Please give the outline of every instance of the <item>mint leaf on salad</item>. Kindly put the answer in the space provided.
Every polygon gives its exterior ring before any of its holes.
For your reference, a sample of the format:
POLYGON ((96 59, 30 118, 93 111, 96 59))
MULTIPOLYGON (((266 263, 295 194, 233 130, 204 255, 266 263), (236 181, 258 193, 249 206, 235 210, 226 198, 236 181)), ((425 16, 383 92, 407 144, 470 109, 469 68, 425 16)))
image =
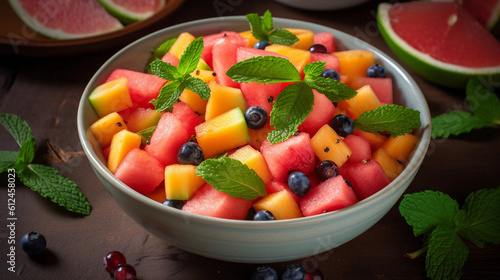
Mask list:
POLYGON ((448 113, 442 114, 432 118, 432 129, 431 136, 433 139, 438 138, 447 138, 451 135, 457 136, 464 133, 468 133, 475 129, 479 129, 487 127, 496 127, 500 126, 500 101, 497 95, 493 92, 489 90, 477 79, 472 79, 468 81, 466 88, 466 98, 471 111, 472 112, 455 110, 448 113))
POLYGON ((294 44, 300 40, 294 35, 294 34, 287 30, 282 28, 274 29, 274 26, 271 12, 268 9, 261 18, 257 13, 251 13, 246 15, 247 20, 248 20, 253 37, 260 41, 266 41, 272 44, 277 44, 290 46, 294 44))
POLYGON ((433 279, 458 279, 462 274, 462 268, 468 256, 469 249, 463 240, 468 240, 477 246, 482 247, 488 243, 500 244, 500 192, 500 187, 488 189, 481 189, 470 194, 466 199, 461 209, 455 200, 439 191, 427 191, 405 195, 399 206, 399 211, 406 221, 413 229, 415 236, 424 235, 424 248, 408 255, 415 259, 425 252, 427 276, 433 279))
POLYGON ((157 59, 150 64, 150 72, 168 81, 161 90, 157 98, 150 102, 155 106, 155 111, 164 111, 172 108, 185 88, 191 89, 195 93, 199 94, 202 99, 208 99, 210 95, 210 90, 207 84, 200 79, 190 75, 196 68, 200 60, 203 47, 203 37, 199 37, 192 41, 181 56, 177 67, 157 59))
POLYGON ((265 184, 255 171, 251 169, 246 165, 237 160, 226 157, 222 157, 220 158, 214 158, 205 160, 197 167, 196 172, 198 176, 202 177, 205 181, 213 186, 216 190, 224 192, 231 196, 252 200, 260 196, 266 196, 266 188, 265 184))
POLYGON ((292 63, 290 63, 288 59, 280 57, 268 56, 258 56, 239 62, 238 62, 228 69, 226 73, 233 81, 240 83, 246 83, 255 82, 268 84, 270 83, 293 82, 298 82, 302 80, 300 74, 292 63))
POLYGON ((379 107, 373 110, 363 112, 358 118, 354 120, 354 126, 366 132, 377 133, 385 132, 395 137, 411 132, 415 128, 420 126, 420 112, 416 110, 398 105, 394 104, 387 104, 379 107))
POLYGON ((34 137, 28 124, 18 116, 11 114, 0 114, 0 122, 14 138, 20 147, 20 151, 0 151, 0 172, 9 172, 10 169, 14 169, 21 182, 38 193, 70 211, 85 215, 89 215, 91 211, 91 207, 87 199, 75 182, 65 177, 59 175, 58 171, 51 167, 39 164, 33 164, 32 162, 35 156, 36 143, 34 137))

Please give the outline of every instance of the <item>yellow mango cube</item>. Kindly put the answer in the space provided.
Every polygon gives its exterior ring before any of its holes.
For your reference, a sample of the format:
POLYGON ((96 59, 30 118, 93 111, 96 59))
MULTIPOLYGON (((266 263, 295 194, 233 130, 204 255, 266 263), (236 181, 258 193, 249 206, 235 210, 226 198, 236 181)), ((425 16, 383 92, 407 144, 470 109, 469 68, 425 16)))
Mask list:
POLYGON ((89 96, 89 100, 92 106, 99 117, 102 117, 109 114, 113 112, 117 112, 130 107, 133 106, 129 91, 126 78, 123 77, 118 79, 113 80, 100 85, 93 90, 89 96))
POLYGON ((294 28, 284 28, 289 31, 296 36, 299 40, 299 41, 291 46, 292 47, 309 51, 310 47, 314 44, 314 34, 311 30, 294 28))
POLYGON ((369 66, 375 64, 374 53, 370 51, 364 50, 348 50, 344 51, 335 52, 332 54, 339 58, 340 70, 340 75, 357 76, 366 77, 366 72, 369 66))
POLYGON ((388 154, 387 153, 384 149, 378 148, 372 155, 372 159, 377 161, 381 166, 383 168, 384 172, 389 179, 393 180, 403 171, 404 167, 395 159, 388 154))
POLYGON ((395 137, 391 137, 386 141, 382 147, 390 156, 401 162, 406 162, 408 159, 410 154, 413 149, 415 144, 418 141, 417 136, 412 134, 408 133, 403 135, 395 137))
POLYGON ((102 148, 110 144, 114 135, 122 130, 126 130, 127 126, 122 117, 118 113, 114 112, 101 118, 94 123, 89 128, 95 138, 102 148))
POLYGON ((261 153, 253 148, 249 144, 237 150, 228 157, 238 160, 249 167, 250 169, 254 170, 263 181, 264 183, 268 183, 272 180, 272 176, 268 168, 265 160, 261 153))
POLYGON ((326 160, 332 160, 339 168, 345 163, 352 153, 349 147, 344 143, 342 138, 336 133, 334 129, 327 124, 323 125, 311 139, 311 144, 316 155, 321 161, 326 160))
POLYGON ((120 132, 116 133, 113 137, 110 145, 110 149, 107 166, 110 171, 114 173, 125 156, 129 151, 135 148, 139 148, 141 144, 141 136, 135 133, 131 132, 127 130, 121 130, 120 132))
POLYGON ((214 118, 234 108, 239 107, 242 111, 246 111, 246 101, 240 89, 235 88, 218 84, 215 82, 211 82, 208 84, 211 91, 210 96, 207 103, 205 114, 205 120, 209 120, 214 118))
POLYGON ((271 212, 277 221, 278 220, 291 219, 303 217, 303 215, 298 205, 294 199, 291 195, 287 190, 283 190, 278 192, 270 194, 266 196, 257 202, 253 204, 253 208, 257 211, 266 210, 271 212))
POLYGON ((194 193, 203 185, 205 184, 205 180, 202 178, 196 175, 196 166, 192 165, 174 164, 166 166, 165 171, 165 191, 166 199, 175 200, 189 200, 194 193))
POLYGON ((307 50, 300 49, 288 46, 273 44, 274 45, 267 46, 264 50, 276 53, 286 56, 289 60, 296 68, 301 75, 303 75, 303 70, 305 65, 310 63, 311 59, 311 53, 307 50))
POLYGON ((252 30, 249 30, 238 33, 242 36, 242 37, 248 39, 247 47, 254 47, 255 43, 257 43, 259 40, 256 39, 253 35, 251 31, 252 30))
POLYGON ((187 32, 184 32, 179 35, 177 39, 174 43, 170 48, 168 52, 169 53, 180 59, 182 55, 186 49, 193 40, 195 40, 195 37, 191 34, 187 32))
POLYGON ((375 109, 378 107, 383 106, 374 92, 369 85, 366 85, 357 90, 357 95, 350 99, 338 102, 344 106, 351 115, 351 117, 355 119, 359 117, 363 112, 375 109))

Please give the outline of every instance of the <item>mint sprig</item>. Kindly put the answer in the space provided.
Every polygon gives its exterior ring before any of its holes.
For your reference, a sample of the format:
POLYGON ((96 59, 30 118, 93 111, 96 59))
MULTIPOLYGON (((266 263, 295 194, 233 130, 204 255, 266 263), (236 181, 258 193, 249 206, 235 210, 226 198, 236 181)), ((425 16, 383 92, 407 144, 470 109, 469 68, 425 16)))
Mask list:
POLYGON ((237 160, 225 157, 220 158, 214 158, 205 160, 197 167, 196 172, 198 176, 202 177, 205 181, 213 186, 216 190, 224 192, 231 196, 252 200, 260 196, 266 196, 266 188, 264 183, 254 170, 251 169, 246 165, 237 160))
POLYGON ((190 75, 196 68, 200 60, 203 47, 203 37, 198 37, 190 43, 179 60, 177 68, 169 63, 158 60, 151 62, 150 67, 150 72, 161 78, 170 81, 163 86, 157 98, 150 102, 154 105, 156 111, 163 111, 172 108, 185 88, 189 89, 198 94, 203 99, 208 99, 210 95, 210 90, 207 84, 200 79, 190 75))
POLYGON ((433 139, 438 138, 447 138, 451 135, 457 136, 464 133, 468 133, 473 130, 488 127, 496 127, 500 126, 500 101, 497 95, 489 90, 476 79, 472 79, 468 81, 466 88, 466 98, 471 111, 472 112, 455 110, 448 113, 442 114, 432 118, 432 129, 431 136, 433 139))
POLYGON ((366 132, 377 133, 385 132, 393 137, 396 137, 410 132, 414 129, 420 126, 420 112, 416 110, 395 104, 387 104, 379 107, 373 110, 363 112, 354 122, 355 127, 366 132))
POLYGON ((458 279, 462 274, 462 269, 470 251, 462 239, 468 240, 481 248, 488 243, 500 244, 500 238, 500 191, 500 187, 489 189, 482 189, 470 194, 465 201, 461 210, 455 200, 439 191, 427 191, 405 195, 399 206, 399 211, 409 225, 413 227, 414 236, 424 235, 424 248, 410 254, 413 259, 426 252, 426 266, 427 276, 433 279, 458 279))
POLYGON ((70 211, 85 215, 89 215, 91 211, 91 207, 87 199, 75 182, 58 174, 58 171, 49 166, 31 163, 35 156, 36 143, 34 137, 28 124, 18 116, 11 114, 0 114, 0 122, 13 137, 20 147, 20 151, 0 151, 0 173, 7 172, 11 169, 15 169, 16 174, 23 184, 47 198, 70 211))
POLYGON ((294 34, 287 30, 281 28, 273 30, 274 26, 271 12, 268 9, 261 18, 257 13, 252 13, 245 15, 248 21, 251 29, 252 34, 257 40, 262 41, 266 41, 275 44, 285 45, 289 46, 294 44, 300 40, 294 35, 294 34))

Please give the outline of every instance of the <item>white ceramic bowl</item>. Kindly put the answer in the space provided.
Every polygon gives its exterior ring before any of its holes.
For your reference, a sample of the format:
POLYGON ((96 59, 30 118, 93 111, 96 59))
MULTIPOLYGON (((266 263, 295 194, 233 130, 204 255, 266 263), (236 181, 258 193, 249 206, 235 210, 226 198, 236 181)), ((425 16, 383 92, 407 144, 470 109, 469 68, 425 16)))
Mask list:
POLYGON ((275 1, 285 5, 293 7, 302 9, 318 11, 331 10, 338 10, 353 7, 369 1, 371 0, 275 0, 275 1))
POLYGON ((392 183, 376 194, 356 204, 341 210, 305 218, 268 222, 227 220, 192 214, 168 207, 139 194, 115 178, 103 162, 103 155, 88 130, 97 117, 88 100, 89 93, 97 86, 103 83, 108 75, 116 68, 122 68, 143 71, 151 51, 165 40, 177 36, 182 32, 186 31, 198 36, 226 30, 242 31, 250 29, 244 16, 207 19, 186 23, 164 29, 149 35, 127 46, 110 58, 97 72, 89 82, 81 98, 78 113, 78 131, 82 146, 96 174, 115 202, 134 220, 151 233, 184 250, 208 257, 227 261, 253 263, 266 263, 293 260, 321 253, 338 246, 356 237, 371 227, 391 209, 410 184, 423 160, 430 141, 430 114, 424 97, 416 84, 406 71, 387 56, 372 46, 356 38, 328 27, 293 20, 274 18, 276 28, 282 27, 303 28, 317 32, 328 31, 333 33, 337 40, 339 49, 363 49, 373 51, 377 61, 385 66, 394 82, 395 102, 420 111, 422 126, 415 131, 419 140, 405 170, 392 183))

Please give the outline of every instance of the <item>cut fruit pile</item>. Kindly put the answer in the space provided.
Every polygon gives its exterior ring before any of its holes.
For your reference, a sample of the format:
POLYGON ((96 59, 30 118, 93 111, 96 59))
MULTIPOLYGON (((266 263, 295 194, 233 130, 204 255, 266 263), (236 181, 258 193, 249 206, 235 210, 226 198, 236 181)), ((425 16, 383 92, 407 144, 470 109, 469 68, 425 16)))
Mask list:
MULTIPOLYGON (((203 61, 191 74, 207 83, 211 91, 209 100, 204 100, 188 89, 184 90, 170 112, 157 112, 148 101, 156 98, 162 86, 169 82, 151 74, 122 69, 115 69, 105 83, 95 88, 88 98, 100 118, 89 128, 103 150, 109 170, 120 180, 133 189, 159 202, 181 201, 181 210, 207 216, 230 219, 245 219, 253 211, 270 211, 275 219, 291 219, 334 211, 351 205, 374 194, 386 186, 401 173, 418 138, 409 133, 396 137, 374 134, 357 130, 342 138, 329 124, 333 117, 341 114, 355 119, 363 112, 393 102, 392 81, 390 77, 367 77, 367 69, 375 63, 374 53, 364 50, 337 51, 334 36, 328 32, 316 34, 308 30, 290 29, 293 33, 300 34, 300 40, 295 46, 271 45, 261 50, 252 47, 256 41, 249 32, 236 33, 228 31, 204 36, 203 61), (315 91, 313 110, 299 128, 299 132, 282 142, 271 144, 266 137, 273 128, 268 119, 262 128, 250 129, 244 114, 250 107, 259 106, 270 114, 274 100, 289 83, 265 84, 233 82, 225 73, 233 64, 256 56, 279 56, 289 59, 301 74, 305 65, 315 61, 325 61, 326 68, 338 70, 342 81, 357 91, 356 97, 334 104, 323 95, 315 91), (256 173, 265 184, 267 194, 252 200, 234 197, 216 189, 196 174, 196 165, 181 163, 177 152, 188 142, 194 142, 201 148, 205 160, 222 155, 241 162, 256 173), (305 174, 311 186, 310 192, 300 195, 291 190, 289 174, 298 171, 305 174), (318 176, 317 165, 325 160, 338 167, 338 176, 318 176), (321 44, 327 47, 327 53, 315 53, 308 50, 312 44, 321 44), (154 131, 147 141, 135 132, 154 131)), ((187 46, 196 38, 188 33, 181 33, 161 60, 176 65, 187 46)))
POLYGON ((123 28, 123 24, 127 24, 148 18, 161 9, 165 5, 165 0, 142 0, 138 1, 128 0, 88 0, 78 1, 64 0, 60 1, 48 0, 9 0, 10 5, 23 22, 33 30, 47 37, 55 39, 75 39, 82 38, 104 34, 123 28))
MULTIPOLYGON (((490 81, 498 81, 500 77, 500 42, 483 26, 473 16, 481 17, 480 11, 466 10, 466 5, 472 5, 466 0, 463 7, 454 2, 441 2, 417 1, 412 2, 393 4, 383 3, 379 5, 377 19, 380 31, 388 45, 396 54, 404 62, 416 72, 425 78, 437 84, 451 87, 464 88, 470 78, 481 77, 490 81), (473 12, 474 16, 468 13, 473 12)), ((489 17, 498 16, 498 0, 490 3, 497 6, 489 17)))

